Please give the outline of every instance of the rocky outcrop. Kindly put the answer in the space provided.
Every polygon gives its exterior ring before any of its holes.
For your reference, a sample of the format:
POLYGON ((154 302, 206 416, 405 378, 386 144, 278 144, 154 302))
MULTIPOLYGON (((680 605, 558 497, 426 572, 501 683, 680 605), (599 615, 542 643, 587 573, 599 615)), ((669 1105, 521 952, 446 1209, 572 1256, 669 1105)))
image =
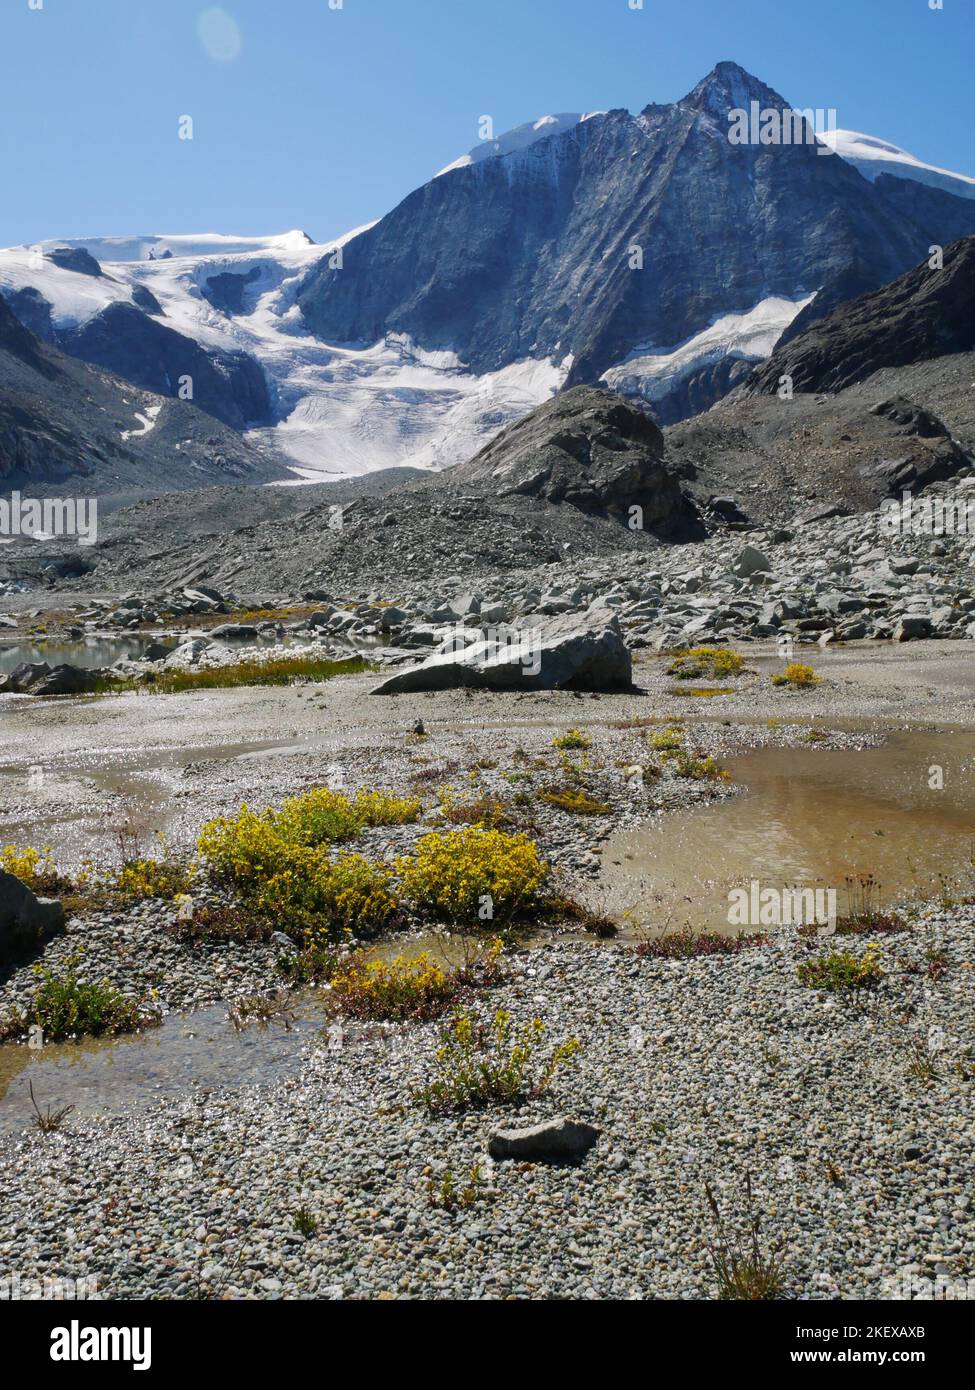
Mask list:
POLYGON ((945 248, 943 269, 932 269, 927 261, 881 289, 840 305, 826 318, 810 326, 776 350, 743 387, 744 394, 774 394, 783 376, 790 376, 795 392, 836 392, 860 382, 881 369, 900 367, 952 354, 975 350, 975 237, 970 236, 945 248))
POLYGON ((100 264, 84 247, 57 247, 46 253, 46 258, 59 268, 67 270, 94 278, 101 278, 103 274, 100 264))
POLYGON ((200 287, 201 293, 208 302, 223 313, 231 315, 241 314, 244 309, 244 295, 246 287, 261 278, 261 268, 256 266, 246 273, 224 272, 212 275, 205 279, 200 287))
POLYGON ((773 394, 734 394, 709 412, 666 429, 667 458, 680 472, 683 487, 696 501, 710 524, 741 526, 743 514, 751 524, 775 525, 830 514, 869 510, 906 487, 918 491, 972 466, 975 419, 970 387, 975 371, 975 354, 962 353, 887 371, 830 395, 797 391, 791 400, 773 394), (732 500, 738 511, 725 510, 732 500))
POLYGON ((695 514, 681 493, 678 480, 664 461, 664 440, 659 428, 647 414, 612 393, 590 387, 576 387, 549 401, 522 420, 508 427, 470 461, 457 466, 451 473, 452 485, 502 495, 520 495, 573 506, 587 513, 609 515, 627 524, 639 512, 638 526, 664 536, 687 532, 697 524, 695 514))
POLYGON ((0 963, 7 963, 35 950, 49 937, 63 928, 65 917, 63 906, 55 900, 37 897, 18 877, 0 869, 0 963))
POLYGON ((0 693, 28 694, 35 696, 72 695, 90 693, 98 687, 98 672, 82 669, 69 664, 62 664, 52 667, 43 663, 22 663, 6 676, 0 678, 0 693))
MULTIPOLYGON (((241 439, 236 432, 192 404, 172 395, 168 380, 164 384, 168 399, 135 390, 117 376, 60 352, 52 342, 44 341, 12 312, 11 302, 29 314, 35 326, 45 327, 41 306, 50 308, 34 291, 26 289, 6 299, 0 294, 0 488, 21 488, 29 495, 43 495, 46 486, 70 481, 74 493, 84 481, 84 491, 148 491, 199 486, 201 477, 212 479, 216 473, 241 481, 264 481, 285 476, 285 468, 241 439)), ((196 345, 173 334, 171 369, 203 368, 196 389, 214 383, 215 400, 232 388, 196 345)), ((255 388, 255 409, 267 397, 262 378, 255 388)), ((118 306, 144 323, 153 322, 130 306, 118 306)), ((119 343, 105 356, 124 351, 119 343)))

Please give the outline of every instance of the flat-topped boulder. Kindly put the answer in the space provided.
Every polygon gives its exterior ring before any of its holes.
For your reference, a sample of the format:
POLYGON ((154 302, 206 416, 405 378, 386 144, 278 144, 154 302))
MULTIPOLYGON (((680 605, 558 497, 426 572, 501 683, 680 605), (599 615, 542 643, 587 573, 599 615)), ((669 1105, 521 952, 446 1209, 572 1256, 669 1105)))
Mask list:
POLYGON ((448 647, 419 664, 399 671, 382 681, 371 694, 394 694, 465 687, 499 690, 563 689, 589 691, 618 691, 632 688, 632 662, 616 615, 605 608, 593 607, 583 613, 567 613, 540 619, 536 625, 511 628, 486 629, 481 639, 471 642, 468 628, 458 640, 441 644, 448 647))

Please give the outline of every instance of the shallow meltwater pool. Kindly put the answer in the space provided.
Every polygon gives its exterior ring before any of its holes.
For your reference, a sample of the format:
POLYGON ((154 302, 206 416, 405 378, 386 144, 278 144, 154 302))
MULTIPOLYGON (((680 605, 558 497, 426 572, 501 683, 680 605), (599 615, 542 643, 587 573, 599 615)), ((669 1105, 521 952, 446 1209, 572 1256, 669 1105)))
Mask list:
POLYGON ((297 1001, 288 1028, 277 1022, 234 1029, 225 1005, 214 1005, 187 1015, 169 1015, 159 1027, 134 1035, 74 1043, 48 1044, 36 1052, 21 1044, 0 1045, 0 1135, 17 1133, 31 1126, 36 1116, 29 1087, 42 1113, 71 1104, 77 1116, 107 1116, 147 1109, 163 1099, 183 1097, 202 1091, 245 1087, 293 1074, 300 1064, 303 1043, 327 1025, 323 1007, 314 995, 297 1001))
POLYGON ((46 663, 52 667, 62 664, 68 664, 87 670, 109 666, 123 658, 135 659, 141 657, 151 639, 147 636, 133 637, 92 637, 75 640, 28 641, 0 642, 0 676, 10 672, 23 663, 46 663))
POLYGON ((886 905, 907 897, 937 895, 943 878, 975 888, 975 733, 947 730, 893 733, 882 746, 857 752, 766 747, 725 761, 734 780, 747 788, 741 795, 663 818, 650 825, 617 834, 606 841, 603 858, 605 907, 635 927, 677 931, 687 925, 697 930, 738 931, 729 921, 729 890, 758 881, 762 887, 836 888, 839 914, 848 906, 847 876, 869 874, 876 880, 878 901, 886 905))

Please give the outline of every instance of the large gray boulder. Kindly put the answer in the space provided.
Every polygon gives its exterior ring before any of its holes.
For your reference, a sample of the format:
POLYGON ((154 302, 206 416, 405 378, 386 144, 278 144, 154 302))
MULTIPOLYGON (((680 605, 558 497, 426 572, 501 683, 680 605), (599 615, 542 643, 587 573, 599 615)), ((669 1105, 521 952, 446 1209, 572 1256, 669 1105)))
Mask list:
POLYGON ((489 631, 481 640, 436 654, 420 664, 392 674, 373 689, 372 694, 394 694, 465 687, 501 690, 563 689, 593 691, 629 690, 632 686, 632 663, 617 617, 604 610, 591 609, 583 613, 569 613, 543 619, 535 626, 489 631))
POLYGON ((65 916, 61 902, 36 896, 20 879, 0 869, 0 962, 5 962, 34 950, 47 938, 63 928, 65 916))
POLYGON ((89 693, 97 687, 100 678, 98 672, 84 669, 68 664, 60 664, 31 683, 28 689, 28 693, 35 696, 70 695, 89 693))
POLYGON ((51 668, 46 662, 38 663, 21 663, 6 675, 0 678, 0 692, 11 693, 27 693, 31 684, 50 672, 51 668))
POLYGON ((902 642, 930 637, 932 633, 932 625, 930 617, 923 615, 904 615, 897 621, 893 634, 893 641, 902 642))
POLYGON ((0 692, 26 694, 34 696, 44 696, 88 693, 97 686, 99 677, 97 672, 86 670, 67 664, 62 664, 52 668, 46 662, 36 663, 22 663, 0 681, 0 692))
POLYGON ((769 572, 772 568, 771 562, 765 554, 753 546, 746 544, 740 553, 732 568, 732 573, 739 578, 748 578, 757 573, 769 572))

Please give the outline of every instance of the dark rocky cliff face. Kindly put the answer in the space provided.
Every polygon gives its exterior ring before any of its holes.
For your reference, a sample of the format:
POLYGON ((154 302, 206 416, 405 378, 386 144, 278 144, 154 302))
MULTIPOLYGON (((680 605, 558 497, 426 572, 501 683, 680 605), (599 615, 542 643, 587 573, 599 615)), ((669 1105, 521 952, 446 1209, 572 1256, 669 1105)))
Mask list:
POLYGON ((385 218, 346 247, 341 271, 322 262, 310 275, 298 299, 305 319, 318 337, 335 342, 374 342, 388 332, 406 332, 425 348, 454 349, 476 372, 495 370, 523 357, 575 357, 568 384, 591 381, 641 343, 675 347, 725 312, 746 310, 770 295, 793 297, 848 280, 859 291, 885 283, 910 267, 946 229, 975 231, 975 204, 896 179, 870 183, 840 158, 808 145, 732 145, 727 112, 756 99, 762 107, 784 108, 785 100, 736 65, 724 63, 677 104, 647 107, 638 117, 619 110, 592 118, 519 152, 453 170, 417 190, 385 218), (630 269, 632 247, 642 250, 643 269, 630 269))
MULTIPOLYGON (((79 360, 105 368, 135 386, 163 396, 176 396, 181 378, 192 378, 192 401, 199 409, 236 430, 271 423, 273 411, 267 381, 258 362, 246 353, 209 349, 156 319, 164 313, 153 293, 142 285, 133 290, 133 304, 114 303, 81 325, 65 329, 54 326, 50 304, 36 288, 30 286, 5 292, 6 304, 20 323, 33 334, 79 360)), ((48 253, 46 258, 63 270, 94 278, 104 278, 100 264, 83 248, 64 248, 48 253)), ((224 275, 211 277, 206 297, 216 306, 231 313, 249 277, 224 275)))
POLYGON ((837 391, 861 381, 882 368, 898 367, 975 349, 975 237, 968 237, 945 248, 943 269, 932 269, 926 261, 881 289, 839 306, 827 318, 812 324, 786 344, 778 347, 769 360, 757 369, 742 389, 744 394, 775 393, 783 375, 791 376, 795 392, 837 391))
POLYGON ((134 306, 116 302, 81 326, 57 333, 57 344, 72 356, 106 368, 134 385, 164 396, 176 396, 181 377, 192 377, 193 405, 235 429, 271 422, 271 404, 265 377, 258 363, 246 353, 205 350, 196 342, 158 322, 134 306))

